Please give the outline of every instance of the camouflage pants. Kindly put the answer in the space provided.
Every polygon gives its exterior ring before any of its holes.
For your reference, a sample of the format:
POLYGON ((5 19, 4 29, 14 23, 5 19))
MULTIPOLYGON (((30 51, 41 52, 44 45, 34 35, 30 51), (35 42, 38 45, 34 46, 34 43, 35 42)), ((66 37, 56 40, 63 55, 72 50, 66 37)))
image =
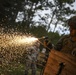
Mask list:
POLYGON ((29 75, 29 70, 31 70, 31 75, 36 75, 36 69, 37 69, 35 61, 34 62, 30 61, 26 61, 25 68, 25 75, 29 75))

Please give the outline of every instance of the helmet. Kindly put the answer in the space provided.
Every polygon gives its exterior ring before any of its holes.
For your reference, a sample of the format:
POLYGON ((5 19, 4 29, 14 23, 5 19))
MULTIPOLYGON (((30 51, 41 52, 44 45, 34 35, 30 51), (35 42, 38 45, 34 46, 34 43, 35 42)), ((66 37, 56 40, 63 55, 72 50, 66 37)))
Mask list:
POLYGON ((48 39, 48 36, 43 36, 45 37, 41 37, 44 39, 48 39))
POLYGON ((68 25, 72 28, 76 29, 76 16, 71 17, 68 21, 68 25))

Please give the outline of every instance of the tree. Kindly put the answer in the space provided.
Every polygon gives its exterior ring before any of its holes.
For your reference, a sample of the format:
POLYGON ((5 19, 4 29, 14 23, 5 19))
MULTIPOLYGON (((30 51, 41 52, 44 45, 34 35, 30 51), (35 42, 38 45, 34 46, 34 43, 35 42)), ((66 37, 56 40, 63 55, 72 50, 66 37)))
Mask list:
POLYGON ((24 18, 23 23, 24 21, 26 26, 25 27, 29 28, 33 25, 38 25, 36 24, 41 25, 39 24, 43 25, 43 23, 45 27, 47 24, 47 29, 46 27, 47 31, 50 31, 50 27, 51 25, 55 25, 55 29, 59 23, 60 24, 64 26, 66 26, 66 23, 67 17, 71 15, 71 14, 75 14, 76 12, 76 11, 70 8, 69 6, 72 6, 73 7, 72 3, 76 1, 74 0, 56 0, 52 1, 48 0, 26 0, 24 6, 24 18), (38 11, 42 11, 40 12, 44 11, 45 9, 46 11, 49 10, 50 10, 50 14, 46 13, 45 14, 44 16, 40 15, 39 13, 37 14, 38 11), (37 21, 36 21, 32 19, 36 16, 38 16, 40 19, 37 21), (68 6, 66 8, 66 5, 70 5, 68 6), (48 19, 50 19, 50 23, 49 20, 48 19))
MULTIPOLYGON (((39 15, 42 21, 43 20, 47 26, 47 30, 49 30, 51 25, 53 25, 51 24, 55 25, 55 28, 58 24, 66 26, 65 25, 67 24, 65 24, 68 16, 72 15, 70 14, 75 14, 76 12, 75 10, 70 8, 69 6, 66 7, 66 5, 70 5, 72 7, 73 7, 72 3, 76 1, 74 0, 54 0, 53 2, 48 0, 45 0, 47 1, 42 3, 44 4, 45 3, 44 7, 43 5, 44 9, 45 10, 49 9, 51 13, 49 14, 45 14, 45 16, 41 17, 43 16, 39 15), (50 18, 50 22, 46 19, 49 19, 50 18)), ((40 20, 39 19, 39 21, 40 21, 40 20)))
POLYGON ((21 1, 17 0, 0 0, 0 7, 1 5, 0 10, 1 10, 0 13, 0 17, 1 15, 0 20, 0 25, 1 27, 5 27, 7 29, 12 29, 10 28, 17 29, 18 27, 18 31, 20 27, 20 30, 24 31, 28 29, 29 30, 31 26, 36 25, 43 25, 44 23, 44 26, 47 26, 47 31, 51 31, 50 28, 50 27, 52 24, 55 25, 55 28, 58 24, 65 25, 65 24, 67 17, 65 16, 70 16, 71 14, 75 14, 75 10, 71 10, 69 6, 67 8, 66 6, 68 3, 71 7, 72 5, 72 3, 76 0, 53 0, 53 2, 49 0, 19 0, 21 1), (15 19, 19 20, 18 19, 19 16, 17 16, 18 14, 18 12, 22 12, 23 13, 19 15, 25 15, 24 16, 23 21, 19 23, 18 24, 17 26, 15 20, 15 19), (45 14, 44 16, 43 16, 38 13, 37 15, 37 12, 42 11, 40 12, 44 11, 45 9, 45 11, 50 10, 50 14, 46 13, 45 14), (39 18, 39 21, 36 21, 32 19, 36 16, 40 17, 39 18), (50 20, 50 21, 48 20, 49 18, 50 20))
POLYGON ((23 8, 22 7, 24 0, 0 0, 0 25, 1 27, 10 28, 14 26, 14 25, 11 24, 14 23, 17 15, 18 13, 18 11, 22 11, 23 8))

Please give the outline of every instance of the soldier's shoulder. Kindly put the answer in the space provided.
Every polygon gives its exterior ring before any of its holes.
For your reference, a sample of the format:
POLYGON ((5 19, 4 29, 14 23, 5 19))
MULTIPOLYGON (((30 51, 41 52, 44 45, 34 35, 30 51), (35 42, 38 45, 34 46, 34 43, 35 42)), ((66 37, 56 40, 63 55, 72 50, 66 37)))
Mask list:
POLYGON ((70 37, 70 35, 66 35, 62 36, 62 39, 65 39, 70 37))
POLYGON ((59 40, 58 42, 63 42, 63 40, 67 39, 71 36, 67 35, 63 35, 59 40))

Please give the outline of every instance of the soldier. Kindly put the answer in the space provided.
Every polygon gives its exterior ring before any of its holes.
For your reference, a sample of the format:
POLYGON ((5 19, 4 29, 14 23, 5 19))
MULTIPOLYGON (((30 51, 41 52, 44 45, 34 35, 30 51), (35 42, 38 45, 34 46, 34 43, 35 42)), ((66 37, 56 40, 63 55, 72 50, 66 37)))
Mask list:
POLYGON ((76 16, 71 17, 68 21, 68 25, 70 26, 70 34, 68 35, 63 36, 58 42, 55 46, 55 48, 54 46, 55 50, 61 51, 65 53, 72 54, 70 55, 76 56, 76 16))
POLYGON ((27 49, 28 51, 26 58, 25 71, 25 75, 28 75, 29 74, 29 70, 31 70, 31 75, 36 75, 37 66, 36 68, 37 59, 39 51, 39 43, 36 43, 34 46, 30 47, 27 49))
POLYGON ((47 58, 48 60, 49 54, 50 52, 53 47, 52 43, 50 42, 48 36, 44 36, 46 37, 43 37, 43 45, 45 48, 43 49, 46 49, 44 54, 46 55, 44 56, 45 55, 42 56, 44 61, 42 61, 42 66, 43 66, 41 70, 41 74, 39 75, 43 75, 46 63, 47 63, 47 58))
POLYGON ((46 49, 46 52, 45 52, 48 59, 49 53, 53 47, 51 42, 50 42, 48 37, 45 37, 44 40, 44 42, 43 42, 46 49))

